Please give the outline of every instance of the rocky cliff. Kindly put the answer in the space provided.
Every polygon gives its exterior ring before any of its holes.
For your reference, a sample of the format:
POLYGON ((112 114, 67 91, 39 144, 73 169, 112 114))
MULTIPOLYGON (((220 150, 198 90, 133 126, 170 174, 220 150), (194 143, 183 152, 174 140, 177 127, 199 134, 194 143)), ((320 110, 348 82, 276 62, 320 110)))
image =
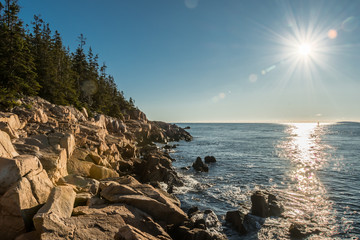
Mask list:
POLYGON ((40 98, 27 97, 18 101, 20 105, 9 112, 0 112, 0 231, 1 239, 163 239, 224 239, 223 235, 194 227, 194 221, 181 209, 179 200, 160 187, 162 181, 169 187, 183 184, 170 164, 174 160, 166 153, 159 150, 153 142, 163 143, 182 140, 190 141, 192 137, 183 129, 171 124, 149 121, 141 111, 135 110, 129 113, 121 120, 98 114, 90 118, 85 109, 81 111, 72 107, 54 105, 40 98))

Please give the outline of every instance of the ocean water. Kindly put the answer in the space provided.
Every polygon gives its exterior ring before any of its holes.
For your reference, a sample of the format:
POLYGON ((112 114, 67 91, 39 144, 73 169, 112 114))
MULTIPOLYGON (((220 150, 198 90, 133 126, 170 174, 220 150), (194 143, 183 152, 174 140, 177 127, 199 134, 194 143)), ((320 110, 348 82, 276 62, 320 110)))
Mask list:
POLYGON ((222 221, 227 211, 234 210, 242 206, 250 208, 250 197, 252 192, 257 189, 265 189, 275 193, 284 205, 285 209, 283 217, 275 218, 267 218, 259 231, 244 236, 240 236, 225 225, 224 230, 229 239, 289 239, 289 230, 290 224, 296 222, 302 224, 310 231, 321 230, 317 233, 312 235, 307 239, 359 239, 360 235, 360 123, 319 124, 315 123, 283 124, 177 124, 182 127, 190 126, 189 131, 195 139, 191 142, 180 142, 171 154, 176 160, 173 164, 185 181, 185 186, 173 189, 180 199, 185 210, 192 206, 198 206, 202 209, 212 209, 222 221), (208 155, 216 156, 217 162, 209 165, 209 173, 197 173, 191 167, 188 171, 181 168, 191 165, 199 155, 202 159, 208 155))

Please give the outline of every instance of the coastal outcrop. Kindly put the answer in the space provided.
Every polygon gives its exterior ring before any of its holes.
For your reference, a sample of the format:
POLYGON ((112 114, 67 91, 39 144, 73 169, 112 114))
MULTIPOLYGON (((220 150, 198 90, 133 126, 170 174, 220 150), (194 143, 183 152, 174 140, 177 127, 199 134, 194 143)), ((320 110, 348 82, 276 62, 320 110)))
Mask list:
POLYGON ((237 210, 227 212, 225 219, 231 226, 236 231, 241 234, 246 234, 250 232, 258 231, 265 222, 265 218, 270 217, 279 217, 283 213, 284 209, 282 205, 275 195, 270 193, 266 191, 255 191, 251 196, 251 209, 250 211, 244 208, 241 208, 237 210))
POLYGON ((221 225, 213 212, 198 213, 190 217, 184 213, 177 198, 168 192, 174 185, 179 186, 183 184, 172 166, 173 159, 166 152, 159 150, 153 142, 165 143, 182 140, 189 141, 193 137, 183 129, 173 124, 149 121, 139 109, 123 113, 124 118, 114 118, 99 114, 89 113, 83 107, 81 111, 73 107, 56 105, 37 97, 26 97, 17 101, 20 105, 15 107, 9 112, 0 112, 0 233, 3 239, 155 239, 179 239, 184 234, 192 239, 201 235, 212 237, 195 239, 226 239, 211 229, 218 231, 221 225), (165 182, 169 189, 161 189, 159 182, 165 182), (184 227, 189 222, 192 227, 184 227), (180 236, 173 233, 181 231, 180 236), (205 222, 203 227, 199 222, 205 222), (195 225, 203 228, 194 228, 195 225))
POLYGON ((204 163, 200 157, 197 157, 195 161, 192 166, 193 166, 194 169, 199 172, 208 172, 209 170, 208 165, 204 163))

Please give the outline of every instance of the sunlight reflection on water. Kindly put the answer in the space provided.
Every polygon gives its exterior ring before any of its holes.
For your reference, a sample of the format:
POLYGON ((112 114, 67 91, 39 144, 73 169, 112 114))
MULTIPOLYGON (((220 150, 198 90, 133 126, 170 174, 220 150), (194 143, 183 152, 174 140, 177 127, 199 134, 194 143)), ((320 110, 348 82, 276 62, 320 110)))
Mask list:
POLYGON ((321 142, 321 137, 325 132, 324 125, 319 125, 315 123, 298 123, 296 124, 289 124, 286 130, 290 137, 277 146, 280 150, 281 157, 290 160, 293 166, 288 175, 290 182, 288 186, 288 190, 284 192, 286 200, 286 210, 284 214, 292 222, 300 223, 306 227, 307 232, 312 232, 321 231, 308 239, 318 239, 319 235, 325 238, 333 235, 337 229, 336 224, 335 211, 333 208, 333 203, 329 200, 326 189, 320 180, 317 172, 322 169, 327 160, 327 155, 325 149, 330 147, 321 142))

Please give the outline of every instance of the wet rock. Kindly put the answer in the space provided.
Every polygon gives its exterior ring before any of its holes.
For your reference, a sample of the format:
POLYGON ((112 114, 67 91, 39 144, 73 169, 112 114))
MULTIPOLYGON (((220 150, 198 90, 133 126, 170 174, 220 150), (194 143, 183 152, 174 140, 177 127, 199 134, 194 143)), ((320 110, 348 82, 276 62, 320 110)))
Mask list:
POLYGON ((247 214, 245 210, 241 209, 240 210, 232 211, 227 212, 226 217, 226 222, 230 223, 230 224, 234 230, 241 234, 246 234, 250 232, 254 232, 259 230, 264 223, 266 221, 262 218, 248 213, 247 214))
POLYGON ((307 232, 306 233, 306 228, 302 224, 296 223, 294 223, 290 225, 289 229, 290 237, 294 238, 298 238, 301 239, 306 237, 312 234, 307 232))
POLYGON ((209 170, 207 165, 202 161, 200 157, 197 157, 196 161, 194 162, 192 166, 193 166, 193 168, 197 171, 204 172, 208 172, 208 170, 209 170))
POLYGON ((245 216, 246 214, 239 210, 235 210, 237 211, 230 211, 226 213, 226 219, 225 217, 226 222, 230 223, 233 229, 237 231, 238 233, 242 234, 246 234, 247 232, 247 230, 245 228, 243 223, 244 223, 245 216))
POLYGON ((265 218, 269 216, 269 212, 268 205, 266 200, 266 196, 263 192, 259 191, 256 191, 251 197, 252 206, 251 211, 253 215, 265 218))
POLYGON ((268 195, 268 200, 269 214, 270 216, 279 217, 284 212, 284 208, 280 201, 278 201, 275 195, 271 194, 268 195))
POLYGON ((216 162, 216 158, 213 156, 206 156, 204 159, 205 163, 215 163, 216 162))
POLYGON ((135 171, 140 177, 140 180, 144 182, 164 182, 170 185, 182 186, 182 182, 173 168, 171 164, 172 162, 170 158, 162 152, 158 151, 156 151, 145 154, 143 158, 140 162, 134 163, 135 171))
POLYGON ((194 213, 195 213, 199 211, 199 208, 196 206, 192 207, 188 210, 188 212, 187 213, 190 218, 194 213))

